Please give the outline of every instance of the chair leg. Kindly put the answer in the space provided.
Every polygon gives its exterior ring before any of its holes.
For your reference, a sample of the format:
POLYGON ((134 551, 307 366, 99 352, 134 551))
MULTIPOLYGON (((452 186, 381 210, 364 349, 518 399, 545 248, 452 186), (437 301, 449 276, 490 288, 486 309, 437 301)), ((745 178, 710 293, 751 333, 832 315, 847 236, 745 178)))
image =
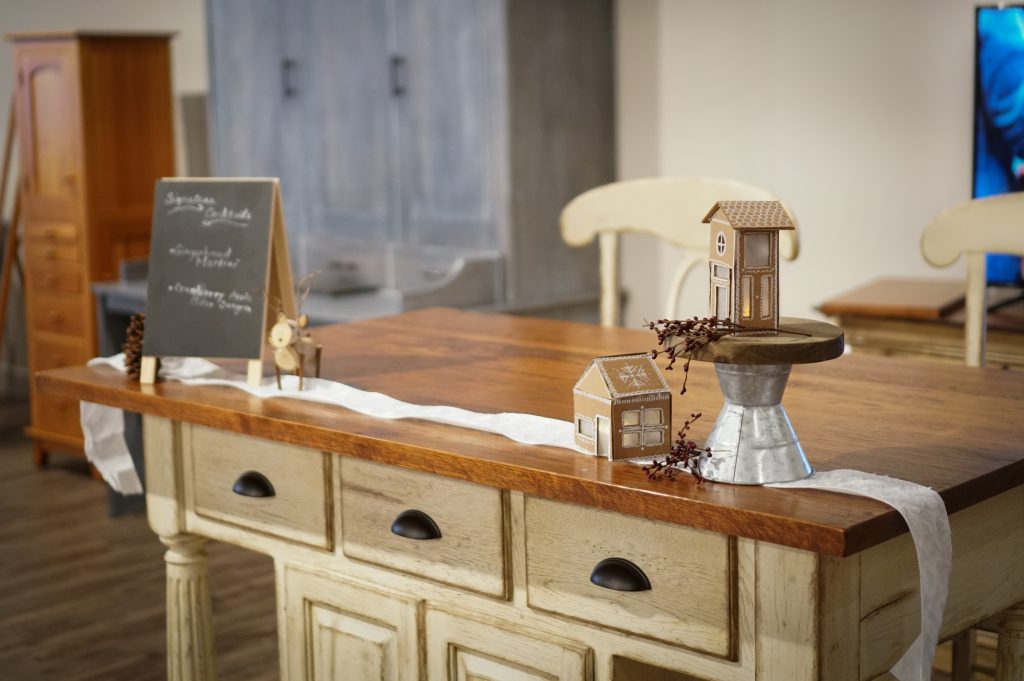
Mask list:
POLYGON ((998 644, 996 654, 996 660, 995 681, 1021 681, 1024 677, 1024 601, 1006 610, 1000 619, 998 644))
POLYGON ((951 681, 971 681, 971 677, 975 658, 975 633, 971 628, 955 636, 952 641, 952 658, 951 681))

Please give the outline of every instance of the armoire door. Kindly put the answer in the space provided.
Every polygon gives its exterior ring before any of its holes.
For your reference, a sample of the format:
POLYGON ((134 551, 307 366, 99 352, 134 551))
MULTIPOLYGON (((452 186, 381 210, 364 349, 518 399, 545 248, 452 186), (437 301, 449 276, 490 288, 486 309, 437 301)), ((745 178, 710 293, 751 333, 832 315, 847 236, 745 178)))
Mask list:
POLYGON ((292 181, 284 150, 297 133, 287 125, 284 113, 284 101, 290 97, 291 82, 296 76, 293 65, 287 61, 285 40, 288 8, 287 0, 210 0, 207 4, 210 76, 211 168, 215 176, 238 177, 280 177, 285 208, 285 221, 290 226, 301 203, 301 188, 292 181))
POLYGON ((460 247, 495 248, 500 246, 497 216, 503 202, 501 187, 505 179, 505 54, 504 3, 493 0, 437 0, 428 4, 417 0, 396 0, 397 42, 405 66, 404 95, 399 102, 404 241, 408 243, 431 244, 460 247))
POLYGON ((16 113, 20 147, 22 212, 33 219, 61 220, 78 223, 82 217, 83 191, 81 133, 81 117, 77 44, 65 41, 55 41, 17 48, 15 54, 19 105, 16 113))
POLYGON ((296 95, 299 125, 291 139, 305 143, 305 161, 290 170, 301 175, 309 196, 309 230, 340 236, 386 242, 400 235, 396 147, 397 123, 394 100, 401 96, 402 64, 394 53, 393 20, 394 6, 392 0, 308 0, 295 6, 294 14, 304 25, 305 40, 296 53, 300 90, 296 95))

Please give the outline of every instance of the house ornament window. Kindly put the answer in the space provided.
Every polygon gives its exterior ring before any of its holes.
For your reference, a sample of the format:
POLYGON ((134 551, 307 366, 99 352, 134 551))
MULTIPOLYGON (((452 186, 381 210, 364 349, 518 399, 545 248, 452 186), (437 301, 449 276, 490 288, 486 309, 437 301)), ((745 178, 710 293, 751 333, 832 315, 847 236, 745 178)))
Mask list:
POLYGON ((662 408, 650 408, 642 407, 637 410, 627 410, 622 412, 622 447, 627 448, 657 446, 664 443, 665 432, 664 413, 662 408))
POLYGON ((726 237, 724 232, 719 232, 716 238, 716 246, 717 254, 720 256, 724 255, 726 251, 726 237))

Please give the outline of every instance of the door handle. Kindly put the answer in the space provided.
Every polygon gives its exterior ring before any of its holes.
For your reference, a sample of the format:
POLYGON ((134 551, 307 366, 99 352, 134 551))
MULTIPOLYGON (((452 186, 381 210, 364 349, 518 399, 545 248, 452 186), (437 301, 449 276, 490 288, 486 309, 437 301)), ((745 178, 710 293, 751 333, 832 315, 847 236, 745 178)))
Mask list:
POLYGON ((407 90, 406 78, 405 70, 406 62, 405 57, 398 55, 392 55, 390 58, 390 71, 391 91, 393 96, 401 96, 405 94, 407 90))
POLYGON ((238 495, 256 498, 265 498, 274 497, 276 493, 274 487, 267 477, 256 471, 246 471, 236 480, 232 487, 232 491, 238 495))
POLYGON ((628 592, 635 592, 651 590, 652 586, 646 574, 636 565, 627 559, 616 557, 610 557, 600 561, 594 568, 591 575, 590 581, 597 586, 612 590, 628 592))
POLYGON ((437 524, 428 514, 416 509, 411 509, 402 512, 396 517, 391 526, 391 532, 395 535, 414 540, 429 540, 442 538, 442 534, 437 524))
POLYGON ((298 90, 293 81, 293 76, 298 64, 296 60, 291 58, 284 58, 281 63, 282 93, 283 97, 292 97, 298 95, 298 90))

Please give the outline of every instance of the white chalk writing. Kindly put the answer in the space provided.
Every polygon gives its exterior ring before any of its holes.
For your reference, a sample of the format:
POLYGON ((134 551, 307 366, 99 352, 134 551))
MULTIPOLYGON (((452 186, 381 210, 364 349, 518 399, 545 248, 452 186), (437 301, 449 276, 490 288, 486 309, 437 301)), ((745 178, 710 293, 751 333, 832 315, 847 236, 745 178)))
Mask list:
POLYGON ((189 248, 180 243, 168 250, 172 257, 186 258, 191 265, 204 269, 237 269, 241 259, 232 257, 233 250, 230 246, 226 250, 220 251, 214 250, 207 247, 199 248, 189 248))
POLYGON ((190 305, 206 309, 214 309, 225 310, 232 313, 236 316, 240 314, 252 314, 253 310, 251 294, 233 290, 228 293, 207 288, 203 283, 188 285, 177 282, 168 286, 167 290, 172 293, 188 296, 190 305))
POLYGON ((165 206, 171 206, 169 214, 181 211, 193 211, 202 213, 207 207, 216 205, 216 201, 212 197, 207 197, 197 193, 191 196, 184 196, 178 195, 173 192, 168 192, 165 196, 164 202, 165 206))

